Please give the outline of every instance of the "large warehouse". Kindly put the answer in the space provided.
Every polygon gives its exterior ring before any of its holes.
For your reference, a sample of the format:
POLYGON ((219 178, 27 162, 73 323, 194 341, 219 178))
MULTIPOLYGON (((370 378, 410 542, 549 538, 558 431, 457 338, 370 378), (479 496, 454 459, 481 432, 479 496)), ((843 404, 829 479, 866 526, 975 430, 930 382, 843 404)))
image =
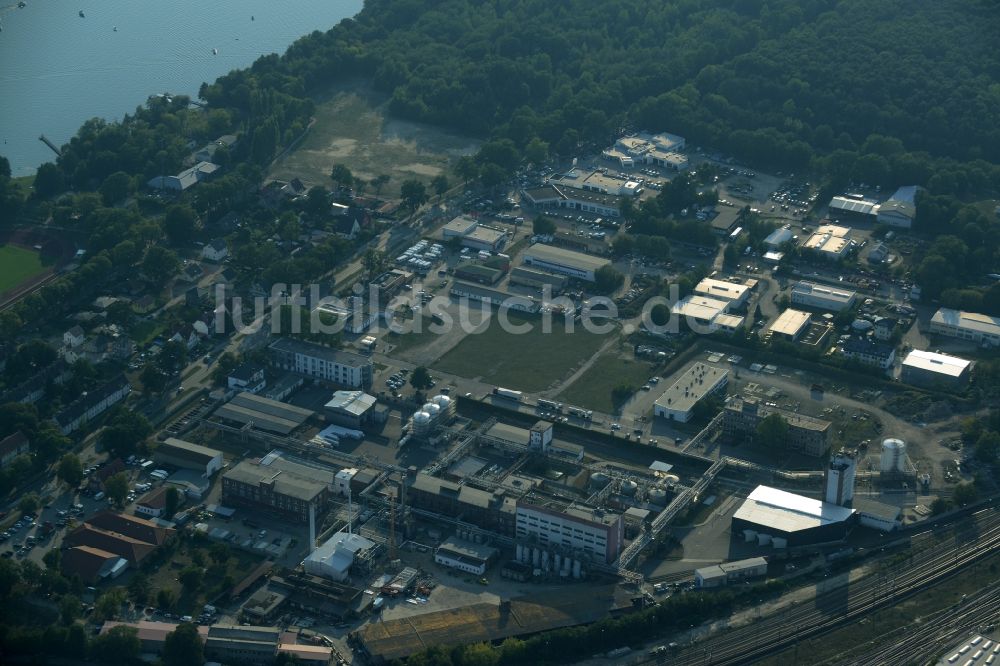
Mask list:
POLYGON ((792 304, 805 306, 837 312, 852 307, 856 299, 856 292, 854 291, 834 288, 802 280, 792 286, 790 294, 790 300, 792 304))
POLYGON ((964 385, 969 378, 972 362, 962 358, 944 354, 920 350, 911 350, 903 360, 901 370, 901 381, 916 385, 927 385, 958 386, 964 385))
POLYGON ((597 271, 610 264, 609 260, 598 257, 539 243, 523 251, 524 263, 541 269, 563 274, 593 282, 597 271))
POLYGON ((747 542, 755 541, 760 545, 772 545, 777 548, 841 541, 845 536, 855 517, 855 510, 762 485, 752 492, 732 517, 731 531, 734 535, 741 536, 747 542))
POLYGON ((219 408, 215 413, 216 417, 241 425, 250 425, 251 427, 283 435, 287 435, 301 426, 313 415, 312 411, 245 392, 238 394, 228 403, 219 408))
POLYGON ((283 458, 279 452, 271 452, 258 461, 243 460, 223 474, 222 501, 227 506, 248 508, 252 510, 274 514, 301 523, 309 521, 309 508, 322 509, 330 498, 333 475, 320 468, 299 463, 283 458))
POLYGON ((693 365, 655 401, 653 415, 686 423, 691 419, 694 406, 707 396, 719 391, 724 391, 728 383, 729 371, 720 367, 698 362, 693 365))
POLYGON ((221 451, 171 437, 156 447, 153 457, 156 462, 184 469, 191 469, 196 471, 206 478, 210 477, 223 467, 223 455, 221 451))
POLYGON ((962 311, 946 308, 940 308, 933 316, 930 323, 930 332, 951 337, 967 340, 985 346, 1000 346, 1000 318, 978 313, 962 311))

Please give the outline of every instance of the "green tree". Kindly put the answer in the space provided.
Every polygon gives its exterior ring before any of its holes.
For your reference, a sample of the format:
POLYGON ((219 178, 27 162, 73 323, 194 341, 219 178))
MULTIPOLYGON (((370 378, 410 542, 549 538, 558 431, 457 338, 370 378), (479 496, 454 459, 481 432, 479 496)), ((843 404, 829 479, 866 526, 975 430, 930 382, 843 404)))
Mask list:
POLYGON ((431 388, 432 379, 427 368, 423 366, 418 366, 411 372, 410 383, 416 390, 425 390, 431 388))
POLYGON ((624 282, 624 275, 610 265, 604 265, 595 272, 594 291, 601 294, 608 294, 618 289, 624 282))
POLYGON ((461 178, 464 183, 467 184, 479 177, 479 167, 474 158, 470 156, 461 156, 456 161, 453 167, 453 171, 461 178))
POLYGON ((160 246, 153 246, 148 249, 141 264, 141 271, 150 282, 157 286, 162 286, 172 277, 176 274, 180 266, 180 262, 175 252, 160 246))
POLYGON ((165 611, 169 611, 172 610, 177 600, 176 594, 172 589, 166 588, 162 588, 157 593, 156 600, 158 608, 165 611))
POLYGON ((551 235, 555 234, 557 227, 555 222, 551 219, 544 216, 540 215, 535 217, 532 223, 532 229, 534 234, 541 235, 551 235))
POLYGON ((348 167, 342 164, 335 164, 332 168, 330 178, 341 188, 350 188, 354 182, 354 176, 348 167))
POLYGON ((177 373, 184 368, 187 363, 188 357, 188 349, 185 342, 177 340, 171 340, 164 344, 157 358, 157 364, 164 373, 171 374, 177 373))
POLYGON ((215 563, 220 565, 228 562, 230 557, 230 551, 228 546, 221 542, 214 542, 209 550, 210 557, 215 563))
POLYGON ((69 625, 81 616, 81 600, 74 595, 68 594, 62 597, 59 602, 60 614, 63 623, 69 625))
POLYGON ((47 199, 64 191, 66 186, 64 177, 62 171, 54 164, 50 162, 46 162, 39 166, 36 173, 33 185, 36 195, 43 199, 47 199))
POLYGON ((164 513, 166 518, 169 519, 173 517, 177 510, 180 504, 180 494, 176 487, 170 485, 166 491, 164 513))
POLYGON ((955 504, 961 507, 972 503, 978 500, 979 496, 979 492, 975 484, 966 482, 958 484, 954 489, 953 498, 955 504))
POLYGON ((525 146, 524 154, 527 161, 537 165, 545 162, 548 158, 549 147, 547 142, 535 137, 525 146))
POLYGON ((439 174, 433 178, 431 185, 436 195, 440 198, 447 192, 450 186, 447 176, 443 174, 439 174))
POLYGON ((193 241, 199 225, 198 216, 194 209, 187 205, 172 205, 167 209, 163 223, 163 230, 171 244, 177 246, 189 245, 193 241))
POLYGON ((779 413, 773 413, 762 419, 757 426, 755 434, 755 442, 759 445, 771 449, 779 449, 784 447, 787 438, 789 427, 787 421, 779 413))
POLYGON ((167 381, 167 377, 155 362, 147 361, 143 368, 139 378, 145 391, 152 394, 160 394, 166 387, 167 381))
POLYGON ((993 431, 981 433, 975 445, 975 454, 978 459, 986 463, 992 463, 996 462, 1000 453, 1000 433, 993 431))
POLYGON ((111 666, 127 666, 137 661, 141 651, 141 642, 138 636, 138 629, 134 627, 125 625, 118 625, 94 638, 91 644, 92 655, 99 663, 111 666))
POLYGON ((109 418, 105 427, 101 434, 101 442, 103 447, 115 455, 123 457, 134 453, 136 446, 152 433, 152 426, 143 414, 133 410, 121 408, 115 410, 109 418))
POLYGON ((47 551, 43 557, 43 562, 45 565, 47 570, 54 572, 58 572, 60 568, 61 562, 62 551, 56 548, 52 548, 47 551))
POLYGON ((127 597, 125 588, 119 587, 113 587, 102 594, 96 602, 93 614, 96 621, 103 621, 117 617, 127 597))
POLYGON ((203 647, 203 642, 197 630, 197 626, 191 623, 181 623, 174 631, 167 635, 164 644, 162 656, 164 666, 189 666, 193 664, 200 664, 204 662, 203 647))
POLYGON ((123 171, 118 171, 108 176, 102 183, 99 189, 103 201, 106 206, 112 206, 118 202, 124 200, 128 195, 131 189, 132 181, 130 175, 123 171))
POLYGON ((32 492, 22 496, 18 504, 18 508, 22 514, 33 513, 39 509, 40 503, 37 494, 32 492))
POLYGON ((147 602, 152 591, 150 579, 148 575, 142 571, 138 571, 133 576, 128 585, 128 591, 129 595, 135 604, 139 606, 144 606, 147 602))
POLYGON ((68 488, 73 489, 80 485, 83 479, 83 468, 79 457, 71 453, 66 453, 60 460, 57 470, 57 478, 66 484, 68 488))
POLYGON ((372 179, 370 182, 371 186, 375 189, 376 196, 379 196, 381 189, 389 182, 390 178, 387 174, 380 174, 372 179))
POLYGON ((179 579, 185 591, 189 593, 194 593, 198 591, 203 581, 204 572, 202 568, 197 566, 188 566, 181 571, 179 575, 179 579))
POLYGON ((107 495, 115 504, 119 506, 123 505, 129 491, 129 483, 128 478, 124 472, 119 472, 106 479, 104 483, 104 490, 107 495))
POLYGON ((632 395, 635 391, 634 387, 626 383, 622 383, 615 386, 611 391, 612 401, 616 409, 621 407, 632 395))
POLYGON ((410 179, 404 181, 401 185, 401 197, 404 205, 411 210, 415 210, 428 201, 425 185, 418 180, 410 179))

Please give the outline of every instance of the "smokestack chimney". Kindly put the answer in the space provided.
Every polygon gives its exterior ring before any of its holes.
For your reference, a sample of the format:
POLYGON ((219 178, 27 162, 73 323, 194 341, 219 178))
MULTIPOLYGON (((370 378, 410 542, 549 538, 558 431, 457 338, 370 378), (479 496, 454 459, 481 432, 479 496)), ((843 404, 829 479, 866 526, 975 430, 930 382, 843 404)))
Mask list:
POLYGON ((309 535, 310 541, 309 543, 310 553, 316 544, 315 521, 315 505, 311 502, 309 505, 309 535))

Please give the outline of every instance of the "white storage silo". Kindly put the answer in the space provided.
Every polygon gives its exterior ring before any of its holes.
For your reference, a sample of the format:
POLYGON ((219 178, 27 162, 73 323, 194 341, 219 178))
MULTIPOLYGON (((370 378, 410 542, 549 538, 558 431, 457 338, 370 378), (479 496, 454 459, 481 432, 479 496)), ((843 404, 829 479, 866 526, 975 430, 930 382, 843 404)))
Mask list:
POLYGON ((418 411, 412 416, 413 424, 413 435, 420 437, 426 437, 430 429, 431 421, 431 416, 425 411, 418 411))
POLYGON ((903 440, 895 438, 885 438, 882 443, 882 449, 880 463, 880 471, 883 473, 901 473, 905 471, 906 446, 903 440))
POLYGON ((635 481, 631 480, 627 480, 622 483, 621 490, 621 494, 627 496, 634 496, 638 489, 638 485, 635 481))
POLYGON ((429 402, 423 405, 422 410, 423 411, 428 413, 430 417, 432 422, 436 421, 439 415, 441 410, 439 406, 433 402, 429 402))

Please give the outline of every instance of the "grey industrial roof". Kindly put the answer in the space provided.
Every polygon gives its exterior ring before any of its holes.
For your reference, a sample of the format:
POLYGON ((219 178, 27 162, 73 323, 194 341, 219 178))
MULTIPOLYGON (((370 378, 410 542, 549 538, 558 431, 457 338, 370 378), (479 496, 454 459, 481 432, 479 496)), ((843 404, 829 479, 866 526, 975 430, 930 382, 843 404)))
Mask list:
POLYGON ((345 412, 359 417, 376 404, 376 398, 362 391, 336 391, 330 401, 326 403, 325 408, 345 412))
POLYGON ((761 485, 752 492, 736 512, 733 517, 755 524, 774 528, 786 532, 793 532, 814 528, 845 521, 854 513, 853 509, 831 504, 778 489, 761 485))
POLYGON ((587 271, 595 271, 610 263, 607 259, 539 243, 526 249, 523 255, 526 259, 530 257, 552 264, 561 265, 587 271))
POLYGON ((681 411, 689 411, 702 398, 716 389, 720 383, 727 379, 729 371, 723 368, 705 363, 697 362, 687 369, 682 376, 668 388, 656 399, 655 404, 666 409, 681 411))
POLYGON ((372 364, 371 358, 357 354, 291 338, 283 337, 270 344, 268 349, 285 352, 295 353, 345 365, 358 367, 372 364))
MULTIPOLYGON (((240 483, 257 486, 263 481, 273 479, 275 483, 274 492, 305 501, 311 501, 327 488, 329 484, 317 480, 305 469, 299 470, 294 467, 306 467, 285 461, 285 465, 277 465, 273 462, 269 465, 262 465, 248 460, 239 463, 224 474, 224 478, 233 480, 240 483)), ((332 482, 333 475, 328 479, 332 482)))
POLYGON ((903 366, 912 367, 958 378, 970 365, 971 361, 957 357, 944 354, 921 350, 912 350, 903 361, 903 366))
POLYGON ((222 455, 221 451, 176 438, 169 437, 157 447, 156 453, 170 455, 174 455, 205 464, 222 455))
POLYGON ((894 520, 898 519, 902 511, 900 507, 893 505, 887 504, 864 498, 855 497, 852 502, 853 508, 860 514, 867 515, 886 520, 894 520))
POLYGON ((437 548, 440 550, 445 550, 446 552, 480 561, 487 561, 498 553, 497 549, 483 544, 478 544, 454 538, 448 538, 437 548))
POLYGON ((287 434, 299 427, 309 418, 313 415, 312 411, 246 392, 242 392, 236 396, 228 403, 219 408, 214 414, 218 417, 243 424, 252 423, 257 428, 283 434, 287 434))
POLYGON ((830 209, 841 210, 847 212, 859 214, 870 215, 874 214, 876 204, 873 202, 838 196, 834 196, 829 205, 830 209))

